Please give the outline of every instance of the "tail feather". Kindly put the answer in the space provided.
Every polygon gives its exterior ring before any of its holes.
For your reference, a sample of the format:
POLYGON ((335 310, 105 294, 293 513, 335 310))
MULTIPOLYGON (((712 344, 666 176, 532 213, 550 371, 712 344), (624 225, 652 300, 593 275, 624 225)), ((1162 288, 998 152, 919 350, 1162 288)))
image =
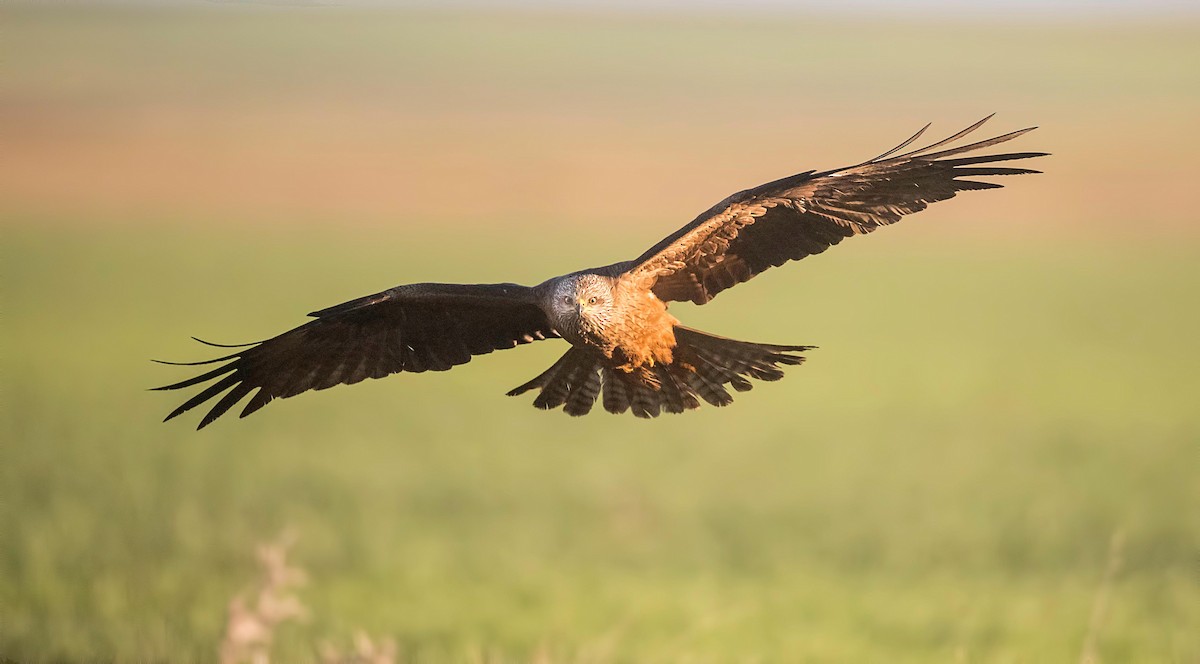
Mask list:
POLYGON ((631 401, 630 390, 626 385, 624 379, 619 375, 619 371, 610 367, 605 367, 603 371, 603 405, 606 411, 613 414, 621 414, 629 409, 631 401))
POLYGON ((587 366, 580 364, 572 374, 572 379, 578 381, 577 386, 571 389, 564 407, 566 413, 573 416, 581 416, 589 413, 601 390, 601 375, 598 365, 594 364, 587 366))
POLYGON ((659 391, 662 396, 661 401, 664 410, 669 413, 681 413, 686 410, 698 408, 699 402, 687 387, 678 383, 676 379, 676 371, 673 366, 657 365, 654 368, 659 384, 659 391))
POLYGON ((732 403, 733 399, 720 383, 713 380, 709 377, 711 371, 696 370, 686 372, 684 377, 692 391, 711 405, 721 407, 732 403))
POLYGON ((535 406, 544 409, 552 409, 566 404, 580 386, 584 378, 585 370, 590 368, 583 358, 576 357, 568 364, 563 366, 535 401, 535 406))
POLYGON ((540 391, 534 402, 534 406, 541 409, 551 409, 566 405, 566 411, 580 416, 589 412, 600 390, 600 378, 599 373, 602 357, 597 353, 584 349, 573 347, 549 368, 530 381, 509 391, 507 396, 515 396, 536 388, 540 391))
POLYGON ((654 418, 660 414, 661 398, 654 386, 642 381, 635 381, 633 397, 631 404, 631 413, 640 418, 654 418))
POLYGON ((551 384, 558 375, 564 366, 570 361, 572 354, 576 349, 573 349, 565 354, 545 371, 529 381, 511 390, 506 394, 509 396, 515 396, 526 392, 535 388, 540 388, 539 399, 541 395, 545 394, 547 386, 551 384))
POLYGON ((618 415, 627 411, 640 418, 656 418, 661 412, 678 413, 700 407, 701 400, 713 406, 726 406, 734 400, 727 387, 739 392, 749 391, 754 386, 750 379, 775 381, 784 377, 782 367, 803 364, 805 357, 797 354, 815 347, 760 344, 733 340, 677 326, 674 360, 670 365, 655 365, 643 373, 626 371, 610 366, 606 358, 595 351, 573 347, 548 369, 530 381, 508 392, 512 397, 536 388, 540 391, 534 402, 535 407, 548 410, 562 406, 573 417, 588 414, 602 393, 604 410, 618 415))

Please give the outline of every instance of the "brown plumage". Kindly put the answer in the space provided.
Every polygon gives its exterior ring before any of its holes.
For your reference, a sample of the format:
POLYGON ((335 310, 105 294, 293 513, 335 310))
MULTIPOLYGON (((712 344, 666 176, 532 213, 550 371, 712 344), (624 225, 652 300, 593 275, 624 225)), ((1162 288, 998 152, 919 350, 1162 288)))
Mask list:
POLYGON ((315 319, 278 336, 206 362, 172 364, 220 366, 192 378, 156 389, 172 390, 214 381, 169 414, 167 420, 222 395, 198 424, 201 429, 252 393, 240 416, 244 417, 275 399, 400 372, 442 371, 469 361, 473 356, 557 336, 573 346, 545 372, 508 393, 513 396, 537 388, 534 406, 583 416, 599 398, 606 411, 649 417, 697 408, 702 401, 720 407, 733 401, 728 389, 751 390, 751 379, 774 381, 784 376, 780 365, 799 365, 810 346, 757 344, 726 339, 684 327, 666 310, 669 301, 702 303, 774 266, 820 252, 852 235, 867 233, 965 190, 999 188, 999 184, 963 178, 1037 173, 1030 169, 992 164, 1043 156, 1038 152, 959 156, 1017 138, 1032 128, 957 147, 947 147, 986 123, 987 118, 956 134, 918 150, 900 153, 923 134, 928 125, 896 148, 858 165, 821 172, 809 171, 764 184, 728 197, 634 260, 555 277, 531 288, 514 284, 416 284, 401 286, 309 314, 315 319))

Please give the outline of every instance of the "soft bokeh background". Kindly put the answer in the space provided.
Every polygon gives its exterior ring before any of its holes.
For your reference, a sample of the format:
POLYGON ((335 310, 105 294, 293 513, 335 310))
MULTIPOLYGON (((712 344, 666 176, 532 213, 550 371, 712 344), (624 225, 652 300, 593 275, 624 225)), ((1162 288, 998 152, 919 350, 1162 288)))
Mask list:
POLYGON ((228 600, 255 577, 254 546, 290 526, 299 538, 292 557, 312 578, 301 594, 313 616, 276 634, 278 661, 311 660, 321 639, 345 642, 356 629, 391 637, 416 661, 758 662, 762 661, 1077 661, 1090 638, 1100 661, 1199 661, 1199 440, 1200 225, 1193 202, 1200 137, 1200 21, 1185 12, 992 12, 958 15, 933 1, 908 12, 806 10, 764 1, 753 12, 716 4, 615 11, 594 4, 396 8, 198 4, 187 7, 6 4, 0 11, 0 221, 3 225, 3 448, 0 464, 0 660, 206 661, 215 658, 228 600), (525 281, 633 256, 729 192, 803 169, 839 166, 879 153, 931 119, 943 135, 995 110, 989 133, 1042 125, 1013 147, 1055 153, 1005 190, 968 195, 726 293, 709 307, 677 306, 687 323, 732 337, 822 346, 781 384, 762 385, 732 406, 646 422, 600 414, 574 420, 501 395, 545 368, 563 349, 557 341, 488 356, 447 374, 398 377, 296 398, 195 433, 195 419, 158 423, 181 396, 144 391, 186 374, 146 360, 207 358, 188 334, 229 343, 264 338, 300 322, 304 312, 405 281, 525 281))

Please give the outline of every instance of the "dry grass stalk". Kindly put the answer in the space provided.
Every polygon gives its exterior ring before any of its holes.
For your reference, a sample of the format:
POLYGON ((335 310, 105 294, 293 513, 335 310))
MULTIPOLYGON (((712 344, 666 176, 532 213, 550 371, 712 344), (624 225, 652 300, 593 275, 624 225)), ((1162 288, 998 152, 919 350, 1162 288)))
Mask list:
POLYGON ((384 638, 378 641, 374 641, 364 632, 360 631, 355 634, 352 652, 342 653, 329 643, 323 644, 320 650, 320 660, 322 664, 396 664, 398 649, 395 640, 389 637, 384 638))
POLYGON ((219 661, 223 664, 237 664, 243 662, 254 664, 268 664, 270 649, 276 628, 285 621, 307 618, 307 610, 293 591, 307 582, 303 569, 289 565, 286 555, 296 540, 293 533, 285 532, 276 542, 261 545, 256 549, 262 576, 256 589, 238 594, 229 604, 226 627, 219 649, 219 661))

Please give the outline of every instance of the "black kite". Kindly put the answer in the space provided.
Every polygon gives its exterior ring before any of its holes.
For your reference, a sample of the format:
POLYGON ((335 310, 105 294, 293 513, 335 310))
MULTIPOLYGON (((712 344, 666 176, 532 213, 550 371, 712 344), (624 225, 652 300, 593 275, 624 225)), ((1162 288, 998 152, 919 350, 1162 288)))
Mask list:
POLYGON ((783 377, 780 365, 799 365, 810 346, 758 344, 727 339, 684 327, 667 310, 668 301, 704 302, 770 268, 820 252, 850 236, 868 233, 963 191, 1002 186, 969 178, 1039 172, 994 164, 1046 155, 1038 152, 959 156, 1017 138, 1032 127, 960 147, 944 148, 979 128, 988 118, 922 149, 896 154, 922 136, 928 125, 896 148, 858 165, 820 172, 804 172, 731 195, 635 259, 555 277, 533 287, 510 284, 465 285, 428 283, 404 285, 314 312, 312 321, 265 341, 244 346, 224 357, 187 365, 221 364, 201 375, 157 389, 172 390, 215 381, 166 416, 168 420, 226 392, 200 421, 201 429, 253 392, 241 416, 257 411, 272 400, 401 372, 441 371, 468 362, 473 356, 558 336, 572 347, 544 373, 509 392, 512 396, 537 388, 536 408, 563 408, 570 415, 588 414, 600 394, 606 411, 649 417, 697 408, 702 400, 718 407, 733 401, 727 389, 750 390, 750 378, 772 381, 783 377))

